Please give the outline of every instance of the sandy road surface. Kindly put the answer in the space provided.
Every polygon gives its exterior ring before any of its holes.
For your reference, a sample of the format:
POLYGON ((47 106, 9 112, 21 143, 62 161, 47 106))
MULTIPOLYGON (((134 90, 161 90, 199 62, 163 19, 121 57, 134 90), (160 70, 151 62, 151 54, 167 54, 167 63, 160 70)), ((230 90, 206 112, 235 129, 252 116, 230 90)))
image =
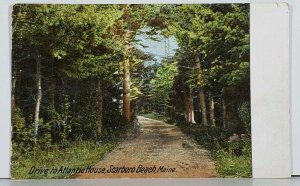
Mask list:
POLYGON ((217 176, 214 163, 209 156, 209 152, 196 144, 184 134, 180 130, 179 128, 161 121, 146 118, 138 116, 140 127, 129 138, 119 144, 120 145, 110 153, 92 168, 103 173, 86 173, 73 176, 80 179, 93 178, 177 178, 206 177, 215 177, 217 176))

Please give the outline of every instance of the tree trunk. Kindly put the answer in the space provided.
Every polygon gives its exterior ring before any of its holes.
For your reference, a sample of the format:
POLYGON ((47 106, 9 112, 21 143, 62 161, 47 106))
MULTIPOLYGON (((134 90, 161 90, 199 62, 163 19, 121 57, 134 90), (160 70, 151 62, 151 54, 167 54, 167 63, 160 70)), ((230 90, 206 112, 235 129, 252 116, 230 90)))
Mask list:
POLYGON ((184 91, 185 101, 184 99, 185 105, 185 109, 186 115, 185 113, 186 122, 189 123, 195 123, 194 116, 194 109, 193 104, 192 91, 190 86, 187 91, 184 91))
POLYGON ((222 101, 223 115, 223 120, 222 118, 223 122, 223 128, 226 129, 227 127, 227 112, 225 100, 223 97, 222 101))
POLYGON ((127 122, 130 123, 131 119, 131 115, 130 96, 130 71, 129 67, 130 67, 129 63, 129 59, 125 59, 123 63, 123 75, 124 73, 123 80, 123 114, 127 122))
POLYGON ((241 120, 239 116, 238 109, 239 101, 238 103, 239 97, 237 97, 236 93, 238 90, 234 87, 225 87, 227 88, 223 88, 222 92, 223 104, 223 126, 224 126, 231 131, 237 133, 241 133, 245 132, 245 128, 243 125, 241 120))
POLYGON ((38 134, 39 120, 40 107, 42 96, 41 77, 42 79, 41 70, 41 60, 39 55, 36 60, 37 67, 36 76, 37 93, 37 95, 35 107, 34 124, 34 132, 36 138, 38 134))
POLYGON ((52 69, 52 75, 50 85, 50 106, 53 108, 55 108, 55 103, 56 87, 56 70, 55 72, 56 68, 54 66, 52 69))
POLYGON ((12 81, 11 98, 11 108, 13 108, 17 105, 18 106, 20 106, 20 96, 21 84, 20 79, 21 74, 21 70, 19 70, 17 64, 14 64, 18 62, 14 62, 13 64, 12 75, 12 81))
POLYGON ((192 89, 190 85, 189 90, 189 117, 190 123, 191 123, 195 124, 194 115, 194 111, 193 100, 192 89))
MULTIPOLYGON (((133 31, 127 30, 124 36, 125 48, 125 59, 123 62, 123 115, 125 119, 128 124, 131 122, 131 105, 130 94, 131 90, 130 85, 130 68, 129 53, 133 46, 131 43, 131 37, 133 33, 133 31)), ((127 7, 129 6, 126 6, 125 10, 127 11, 127 7)))
POLYGON ((17 77, 15 73, 14 72, 12 79, 12 88, 11 103, 11 108, 14 108, 15 104, 15 99, 16 87, 17 77))
POLYGON ((184 100, 183 98, 185 109, 184 107, 185 115, 184 113, 185 118, 185 122, 189 123, 189 105, 188 94, 186 92, 184 86, 183 89, 184 90, 183 93, 184 100))
POLYGON ((98 130, 97 128, 98 132, 98 135, 101 135, 102 134, 103 122, 103 107, 104 103, 103 99, 104 101, 103 85, 103 80, 104 79, 100 78, 98 80, 98 130))
POLYGON ((204 90, 201 88, 199 92, 200 102, 200 106, 202 117, 202 123, 204 126, 208 126, 207 117, 206 105, 205 96, 204 90))
POLYGON ((20 70, 18 70, 18 73, 16 75, 16 81, 14 98, 15 106, 17 105, 19 108, 21 105, 21 99, 22 83, 21 85, 22 81, 21 83, 22 78, 21 75, 22 75, 22 71, 20 70))
POLYGON ((208 126, 207 117, 206 105, 205 94, 203 86, 201 85, 202 80, 201 73, 202 67, 201 69, 201 64, 200 57, 198 52, 196 52, 195 55, 195 67, 197 71, 198 69, 197 79, 197 83, 199 83, 200 84, 199 91, 199 98, 200 108, 202 116, 202 123, 204 126, 208 126))
POLYGON ((53 108, 55 108, 55 97, 56 85, 56 81, 55 77, 51 77, 51 83, 50 87, 51 85, 50 90, 50 106, 53 108))
POLYGON ((215 112, 214 108, 215 102, 214 104, 214 99, 212 96, 210 99, 210 108, 209 106, 210 110, 210 115, 211 125, 212 127, 216 127, 215 116, 215 112))

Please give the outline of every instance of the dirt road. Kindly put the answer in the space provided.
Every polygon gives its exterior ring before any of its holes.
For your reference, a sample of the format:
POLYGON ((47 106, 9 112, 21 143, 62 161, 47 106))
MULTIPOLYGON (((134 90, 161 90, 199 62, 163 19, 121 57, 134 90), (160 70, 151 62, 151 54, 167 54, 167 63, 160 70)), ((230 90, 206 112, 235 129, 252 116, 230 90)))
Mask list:
POLYGON ((94 171, 98 171, 100 173, 87 173, 76 175, 75 178, 83 179, 90 178, 180 178, 203 177, 215 177, 217 176, 214 163, 209 156, 209 152, 196 144, 190 139, 182 133, 178 127, 163 122, 142 117, 138 117, 140 127, 136 132, 136 133, 124 141, 115 149, 102 160, 93 167, 94 171))

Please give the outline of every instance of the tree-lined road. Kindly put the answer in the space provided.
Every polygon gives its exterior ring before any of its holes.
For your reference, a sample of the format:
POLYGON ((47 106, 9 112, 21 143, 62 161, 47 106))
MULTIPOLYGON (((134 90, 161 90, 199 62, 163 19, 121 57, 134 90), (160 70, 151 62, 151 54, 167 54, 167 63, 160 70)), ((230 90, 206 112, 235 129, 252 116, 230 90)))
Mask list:
POLYGON ((105 174, 101 173, 97 174, 81 174, 74 177, 81 179, 92 178, 172 178, 211 177, 217 177, 214 162, 210 159, 209 152, 196 144, 181 132, 179 128, 161 121, 146 118, 139 116, 138 119, 141 126, 114 150, 110 153, 102 160, 94 166, 95 169, 106 168, 105 174), (124 167, 130 173, 121 173, 124 167), (111 171, 115 173, 109 173, 106 171, 111 171), (131 171, 132 169, 135 169, 132 174, 131 171))

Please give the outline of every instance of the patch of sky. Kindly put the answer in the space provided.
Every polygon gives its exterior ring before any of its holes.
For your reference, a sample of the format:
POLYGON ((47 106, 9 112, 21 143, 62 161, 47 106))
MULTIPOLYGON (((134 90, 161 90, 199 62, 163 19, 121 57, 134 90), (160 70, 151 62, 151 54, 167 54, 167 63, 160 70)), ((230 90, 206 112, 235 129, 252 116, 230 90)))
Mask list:
POLYGON ((163 59, 172 57, 175 54, 177 49, 178 49, 178 45, 176 40, 175 37, 171 36, 172 37, 166 37, 162 35, 159 31, 154 35, 150 35, 146 34, 151 30, 147 28, 143 28, 145 29, 140 30, 140 34, 137 35, 135 39, 135 47, 147 54, 152 56, 154 58, 150 59, 152 60, 144 61, 144 65, 147 66, 156 64, 160 64, 163 59))

